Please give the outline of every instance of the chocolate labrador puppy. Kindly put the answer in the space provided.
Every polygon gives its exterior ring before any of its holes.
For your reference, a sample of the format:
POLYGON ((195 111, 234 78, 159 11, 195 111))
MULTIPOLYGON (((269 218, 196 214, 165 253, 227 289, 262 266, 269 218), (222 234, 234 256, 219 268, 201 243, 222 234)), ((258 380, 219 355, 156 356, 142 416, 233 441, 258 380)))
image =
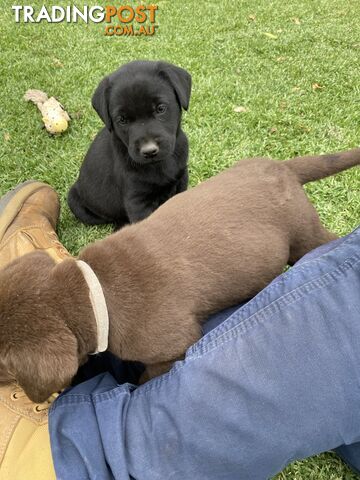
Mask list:
MULTIPOLYGON (((360 163, 360 148, 343 153, 313 157, 300 157, 283 163, 261 158, 245 160, 194 188, 172 198, 145 220, 127 227, 85 248, 79 258, 91 267, 102 286, 110 319, 109 350, 123 359, 143 362, 147 367, 147 379, 168 370, 172 362, 183 357, 188 347, 200 338, 202 321, 214 312, 254 296, 282 271, 287 262, 292 264, 310 250, 337 237, 322 226, 317 213, 305 194, 302 184, 333 174, 360 163)), ((17 381, 33 401, 44 401, 51 393, 68 385, 82 362, 96 349, 97 341, 95 314, 89 296, 89 288, 83 273, 75 259, 70 259, 58 264, 44 253, 38 252, 19 258, 0 272, 0 379, 17 381)))
POLYGON ((93 141, 82 165, 78 179, 69 191, 68 198, 69 207, 77 218, 87 224, 115 223, 118 229, 126 223, 133 223, 145 218, 159 206, 175 194, 186 190, 188 182, 187 160, 188 156, 188 140, 181 128, 181 112, 188 109, 191 90, 191 76, 187 71, 174 65, 159 61, 135 61, 123 66, 115 72, 101 81, 94 94, 92 104, 105 125, 93 141))

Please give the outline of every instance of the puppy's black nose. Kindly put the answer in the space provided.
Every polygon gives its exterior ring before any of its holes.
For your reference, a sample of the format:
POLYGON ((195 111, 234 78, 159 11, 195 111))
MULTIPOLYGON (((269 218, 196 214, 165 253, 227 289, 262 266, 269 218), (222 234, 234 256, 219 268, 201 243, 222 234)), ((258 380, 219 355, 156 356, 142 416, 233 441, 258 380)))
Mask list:
POLYGON ((159 151, 159 147, 155 142, 151 141, 144 144, 140 149, 140 154, 146 158, 151 158, 155 157, 158 153, 159 151))

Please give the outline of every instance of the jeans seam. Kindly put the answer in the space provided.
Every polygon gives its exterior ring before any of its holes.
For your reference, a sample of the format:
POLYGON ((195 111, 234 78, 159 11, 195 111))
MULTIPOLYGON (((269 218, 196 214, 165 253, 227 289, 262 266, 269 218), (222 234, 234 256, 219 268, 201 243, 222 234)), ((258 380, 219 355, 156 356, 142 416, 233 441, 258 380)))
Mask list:
POLYGON ((122 387, 122 385, 113 386, 115 387, 110 390, 105 392, 103 392, 95 393, 91 395, 93 400, 93 404, 101 403, 105 401, 110 401, 121 396, 121 397, 126 396, 128 396, 132 393, 129 391, 124 391, 122 387))
POLYGON ((96 404, 105 401, 111 400, 116 397, 130 394, 132 392, 126 391, 119 391, 123 387, 117 385, 109 391, 90 394, 89 395, 81 394, 76 394, 68 393, 64 398, 59 398, 51 407, 50 412, 54 412, 57 408, 66 407, 69 405, 73 404, 77 405, 83 403, 92 404, 96 404))
POLYGON ((90 397, 85 394, 78 395, 76 394, 72 394, 68 393, 65 397, 57 399, 55 401, 51 406, 49 410, 49 416, 50 416, 54 413, 56 409, 60 408, 67 407, 70 405, 77 405, 86 403, 87 404, 91 404, 92 402, 90 397), (68 398, 71 397, 73 398, 68 398))
POLYGON ((264 321, 265 314, 268 320, 283 307, 297 303, 305 295, 328 285, 334 281, 349 270, 354 268, 360 261, 359 255, 355 255, 346 259, 333 270, 322 275, 317 278, 299 286, 293 290, 281 296, 273 301, 268 305, 248 317, 244 318, 241 322, 217 336, 214 340, 210 341, 206 346, 202 346, 194 351, 195 355, 187 355, 184 361, 178 366, 174 366, 171 371, 162 376, 156 378, 149 383, 133 391, 133 395, 142 394, 157 388, 165 381, 184 367, 187 363, 202 357, 207 354, 231 341, 235 337, 247 332, 255 326, 264 321), (286 296, 287 301, 279 306, 279 303, 283 301, 286 296), (354 258, 357 261, 353 262, 354 258))

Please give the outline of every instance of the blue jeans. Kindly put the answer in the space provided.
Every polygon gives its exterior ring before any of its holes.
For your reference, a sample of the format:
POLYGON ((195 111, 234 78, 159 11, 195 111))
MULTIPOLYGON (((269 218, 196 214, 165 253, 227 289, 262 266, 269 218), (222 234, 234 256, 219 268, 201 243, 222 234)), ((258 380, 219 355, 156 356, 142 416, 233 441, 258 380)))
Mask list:
POLYGON ((210 319, 205 336, 187 351, 185 360, 176 363, 170 372, 137 388, 126 379, 128 372, 122 369, 117 380, 109 373, 104 373, 74 387, 59 397, 51 409, 49 426, 55 467, 59 479, 180 480, 263 480, 273 476, 292 461, 339 447, 339 452, 354 468, 360 468, 360 396, 360 228, 350 235, 312 252, 294 267, 279 277, 253 299, 240 308, 233 308, 210 319))

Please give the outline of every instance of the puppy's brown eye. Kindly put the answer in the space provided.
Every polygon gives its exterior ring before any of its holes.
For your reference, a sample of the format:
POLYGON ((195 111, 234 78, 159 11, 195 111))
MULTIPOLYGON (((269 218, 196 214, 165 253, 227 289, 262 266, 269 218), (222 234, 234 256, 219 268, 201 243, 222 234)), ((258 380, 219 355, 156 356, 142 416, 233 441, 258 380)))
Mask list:
POLYGON ((167 105, 163 104, 158 104, 156 108, 156 112, 159 114, 164 114, 167 109, 167 105))
POLYGON ((121 115, 117 118, 117 122, 121 125, 124 125, 128 123, 128 119, 125 115, 121 115))

